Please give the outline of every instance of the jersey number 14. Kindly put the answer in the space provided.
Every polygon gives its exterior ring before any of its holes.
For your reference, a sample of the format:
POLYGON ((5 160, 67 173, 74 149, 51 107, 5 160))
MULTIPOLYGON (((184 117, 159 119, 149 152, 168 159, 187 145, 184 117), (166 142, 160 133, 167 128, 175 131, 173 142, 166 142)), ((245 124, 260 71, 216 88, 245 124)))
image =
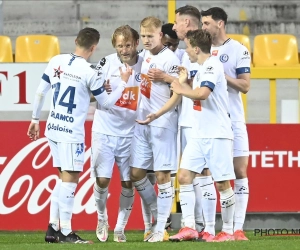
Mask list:
MULTIPOLYGON (((58 105, 60 105, 68 108, 67 112, 68 114, 72 114, 73 109, 77 108, 76 107, 76 103, 75 105, 74 102, 75 92, 76 88, 72 86, 68 86, 68 87, 64 92, 61 97, 58 103, 58 105), (69 93, 69 98, 68 102, 65 102, 66 97, 69 93)), ((52 85, 52 88, 55 88, 53 96, 53 102, 54 110, 56 105, 57 100, 60 90, 61 83, 60 82, 56 82, 58 83, 52 85)))

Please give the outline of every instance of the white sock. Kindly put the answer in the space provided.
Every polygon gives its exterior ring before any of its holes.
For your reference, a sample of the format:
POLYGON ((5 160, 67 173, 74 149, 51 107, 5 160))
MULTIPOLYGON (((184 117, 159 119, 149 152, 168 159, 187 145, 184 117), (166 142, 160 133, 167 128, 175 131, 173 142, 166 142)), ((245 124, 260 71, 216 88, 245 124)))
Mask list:
POLYGON ((179 196, 180 198, 180 202, 182 213, 182 221, 185 227, 189 227, 190 228, 195 229, 195 218, 194 214, 195 202, 195 194, 193 186, 193 184, 190 184, 186 185, 180 185, 180 192, 179 196))
POLYGON ((157 210, 158 214, 157 219, 157 224, 155 230, 157 232, 164 232, 165 226, 165 225, 170 214, 170 210, 172 205, 172 192, 171 181, 163 184, 158 184, 158 188, 157 205, 157 210))
POLYGON ((51 194, 50 203, 50 218, 49 223, 51 223, 54 230, 57 231, 59 230, 59 192, 62 181, 61 179, 58 179, 54 188, 51 194))
POLYGON ((134 199, 134 189, 130 189, 122 187, 122 190, 120 196, 120 205, 119 210, 116 227, 115 227, 114 231, 123 232, 127 223, 132 210, 132 207, 134 199))
POLYGON ((193 181, 193 186, 195 194, 195 207, 194 211, 195 215, 195 220, 196 224, 203 224, 203 220, 202 203, 202 194, 200 180, 201 177, 195 177, 193 181))
POLYGON ((212 176, 207 176, 203 177, 199 177, 199 181, 201 186, 202 194, 202 207, 205 224, 205 228, 204 231, 209 233, 213 235, 215 235, 215 224, 217 199, 217 195, 213 180, 212 181, 212 176))
POLYGON ((238 179, 234 180, 234 184, 235 202, 235 206, 234 225, 234 232, 238 230, 243 230, 243 226, 245 219, 248 201, 249 197, 249 193, 248 178, 244 178, 242 179, 238 179))
POLYGON ((172 203, 170 211, 170 215, 171 214, 173 205, 174 204, 175 196, 175 178, 177 177, 171 177, 171 181, 172 195, 172 203))
POLYGON ((97 212, 98 216, 98 220, 105 221, 106 218, 104 217, 107 217, 106 205, 108 194, 108 188, 102 188, 97 185, 97 183, 95 183, 94 186, 94 194, 96 205, 97 212))
MULTIPOLYGON (((134 187, 135 187, 144 203, 144 208, 145 208, 149 207, 151 213, 154 218, 155 223, 157 220, 157 198, 156 193, 153 186, 150 182, 146 175, 142 180, 135 182, 133 182, 134 187)), ((152 220, 149 221, 152 222, 152 220)))
POLYGON ((61 230, 62 234, 66 236, 71 232, 72 232, 71 222, 73 209, 74 202, 75 192, 77 185, 77 183, 66 182, 62 182, 60 187, 59 194, 59 208, 60 222, 61 230))
POLYGON ((235 195, 231 187, 226 190, 220 192, 220 196, 221 212, 223 224, 222 229, 222 231, 231 234, 233 234, 233 220, 235 209, 235 195))

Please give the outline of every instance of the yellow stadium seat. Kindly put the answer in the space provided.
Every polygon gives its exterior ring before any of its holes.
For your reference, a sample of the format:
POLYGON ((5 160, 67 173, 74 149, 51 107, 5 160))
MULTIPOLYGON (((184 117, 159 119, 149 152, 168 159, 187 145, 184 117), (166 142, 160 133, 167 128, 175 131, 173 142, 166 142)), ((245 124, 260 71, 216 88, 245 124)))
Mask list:
POLYGON ((253 61, 254 67, 263 67, 278 66, 282 67, 287 66, 300 66, 299 62, 298 53, 298 49, 297 40, 295 36, 286 34, 264 34, 262 35, 258 35, 254 38, 253 51, 253 61))
POLYGON ((228 37, 239 42, 245 46, 251 54, 251 51, 250 40, 248 36, 240 34, 226 34, 228 37))
POLYGON ((13 62, 13 58, 12 49, 11 39, 9 37, 5 36, 0 36, 0 62, 13 62))
POLYGON ((49 62, 52 57, 56 55, 60 54, 60 48, 58 39, 56 36, 46 35, 26 35, 17 37, 16 41, 15 54, 15 62, 49 62))

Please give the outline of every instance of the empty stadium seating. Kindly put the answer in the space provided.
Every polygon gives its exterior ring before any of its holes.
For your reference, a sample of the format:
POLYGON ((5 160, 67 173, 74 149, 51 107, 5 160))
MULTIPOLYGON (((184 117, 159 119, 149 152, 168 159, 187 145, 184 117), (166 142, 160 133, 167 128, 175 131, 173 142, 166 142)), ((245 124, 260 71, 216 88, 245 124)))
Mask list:
POLYGON ((261 34, 263 35, 258 35, 254 38, 253 51, 253 63, 255 67, 269 67, 278 66, 282 67, 289 66, 300 66, 299 62, 298 53, 298 47, 296 37, 292 35, 284 34, 261 34))
POLYGON ((13 58, 12 49, 11 39, 9 37, 5 36, 0 36, 0 62, 13 62, 13 58))
POLYGON ((60 54, 60 48, 58 39, 56 36, 46 35, 25 35, 17 37, 16 41, 15 54, 15 62, 48 62, 54 56, 60 54))

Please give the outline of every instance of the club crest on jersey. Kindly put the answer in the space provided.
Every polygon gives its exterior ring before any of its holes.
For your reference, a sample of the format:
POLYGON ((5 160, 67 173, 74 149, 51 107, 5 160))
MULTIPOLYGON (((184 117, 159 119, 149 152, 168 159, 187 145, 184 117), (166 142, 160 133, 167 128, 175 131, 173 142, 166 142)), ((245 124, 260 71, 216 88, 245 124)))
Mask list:
POLYGON ((54 76, 52 77, 58 77, 60 80, 60 75, 64 72, 60 70, 60 65, 56 70, 54 67, 54 76))
POLYGON ((220 61, 223 63, 227 62, 229 58, 230 57, 226 54, 222 54, 220 57, 220 61))
POLYGON ((154 63, 152 63, 149 68, 151 69, 152 68, 156 68, 156 64, 154 63))
POLYGON ((139 74, 138 72, 135 76, 135 80, 140 83, 142 80, 140 72, 139 74))
POLYGON ((213 56, 217 56, 218 54, 218 50, 213 50, 211 54, 213 56))
POLYGON ((174 73, 178 73, 178 66, 177 65, 173 65, 169 70, 170 75, 171 74, 174 73))
POLYGON ((84 148, 84 144, 82 143, 77 143, 77 145, 75 146, 77 146, 75 154, 77 154, 77 158, 81 153, 83 153, 84 148))

